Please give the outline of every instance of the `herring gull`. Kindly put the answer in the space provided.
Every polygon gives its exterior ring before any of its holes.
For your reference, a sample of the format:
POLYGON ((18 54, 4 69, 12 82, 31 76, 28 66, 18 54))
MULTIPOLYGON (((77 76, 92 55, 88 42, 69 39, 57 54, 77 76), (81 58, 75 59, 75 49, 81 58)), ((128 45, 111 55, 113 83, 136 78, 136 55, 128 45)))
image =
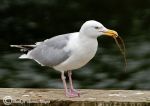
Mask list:
POLYGON ((66 96, 69 97, 73 97, 80 96, 80 95, 79 91, 75 90, 73 86, 72 79, 71 74, 72 76, 72 72, 71 71, 82 67, 88 63, 95 55, 98 47, 98 43, 97 38, 102 35, 105 35, 113 37, 117 37, 118 35, 116 31, 108 29, 105 27, 99 22, 92 20, 88 20, 90 21, 86 21, 81 27, 79 32, 70 33, 56 36, 49 39, 43 40, 45 41, 35 43, 35 45, 11 45, 11 47, 16 47, 21 49, 22 50, 27 52, 27 53, 20 56, 19 58, 24 59, 32 59, 39 63, 40 65, 44 66, 48 66, 53 68, 56 70, 61 72, 61 78, 63 82, 65 93, 66 96), (64 73, 68 71, 68 75, 70 84, 69 90, 68 91, 64 73))

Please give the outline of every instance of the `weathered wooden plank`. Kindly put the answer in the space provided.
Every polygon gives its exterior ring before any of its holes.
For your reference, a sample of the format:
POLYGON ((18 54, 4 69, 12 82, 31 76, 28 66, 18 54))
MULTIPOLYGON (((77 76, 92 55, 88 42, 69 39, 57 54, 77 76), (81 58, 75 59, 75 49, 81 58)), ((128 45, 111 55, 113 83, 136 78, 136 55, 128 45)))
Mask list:
POLYGON ((10 103, 11 105, 16 106, 24 105, 25 106, 150 106, 150 91, 129 90, 98 90, 84 89, 80 90, 81 94, 81 97, 71 98, 69 98, 64 96, 64 91, 61 89, 38 89, 20 88, 0 88, 0 106, 5 104, 6 105, 10 103))

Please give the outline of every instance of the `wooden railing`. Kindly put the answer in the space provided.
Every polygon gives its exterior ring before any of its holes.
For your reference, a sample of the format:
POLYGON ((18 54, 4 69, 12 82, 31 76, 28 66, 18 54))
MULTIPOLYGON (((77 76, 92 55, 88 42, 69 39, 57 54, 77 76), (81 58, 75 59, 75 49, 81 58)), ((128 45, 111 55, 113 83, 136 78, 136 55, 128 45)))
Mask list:
POLYGON ((43 89, 17 88, 0 88, 0 106, 8 105, 15 106, 39 106, 150 106, 150 91, 130 90, 100 90, 84 89, 78 90, 81 92, 81 96, 80 97, 70 98, 64 96, 64 91, 61 89, 43 89))

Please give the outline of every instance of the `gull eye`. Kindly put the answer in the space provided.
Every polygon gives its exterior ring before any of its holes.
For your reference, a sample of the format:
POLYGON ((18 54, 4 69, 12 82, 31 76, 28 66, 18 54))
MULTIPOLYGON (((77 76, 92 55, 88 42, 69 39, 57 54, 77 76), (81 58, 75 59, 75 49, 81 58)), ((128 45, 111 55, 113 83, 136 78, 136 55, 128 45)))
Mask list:
POLYGON ((94 27, 95 29, 99 29, 99 27, 94 27))

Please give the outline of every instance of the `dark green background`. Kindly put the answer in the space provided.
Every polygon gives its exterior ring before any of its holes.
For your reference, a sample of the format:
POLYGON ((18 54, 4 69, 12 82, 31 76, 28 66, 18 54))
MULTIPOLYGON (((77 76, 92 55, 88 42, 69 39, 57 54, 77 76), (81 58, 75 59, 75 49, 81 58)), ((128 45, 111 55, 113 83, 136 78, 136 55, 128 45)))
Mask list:
POLYGON ((82 0, 16 0, 0 0, 0 87, 38 87, 59 88, 63 88, 60 78, 60 73, 52 70, 54 69, 46 67, 42 67, 35 62, 31 60, 19 60, 18 58, 21 54, 18 49, 8 47, 11 44, 32 44, 38 41, 41 41, 46 39, 57 35, 62 34, 79 31, 80 28, 83 23, 88 20, 96 20, 102 23, 107 28, 116 30, 119 34, 124 40, 126 45, 127 50, 127 54, 128 64, 127 72, 124 72, 123 60, 121 55, 113 39, 103 36, 98 39, 99 43, 99 48, 97 53, 93 60, 88 64, 82 68, 77 70, 73 72, 74 81, 76 88, 83 88, 106 89, 150 89, 150 21, 150 0, 82 0))

